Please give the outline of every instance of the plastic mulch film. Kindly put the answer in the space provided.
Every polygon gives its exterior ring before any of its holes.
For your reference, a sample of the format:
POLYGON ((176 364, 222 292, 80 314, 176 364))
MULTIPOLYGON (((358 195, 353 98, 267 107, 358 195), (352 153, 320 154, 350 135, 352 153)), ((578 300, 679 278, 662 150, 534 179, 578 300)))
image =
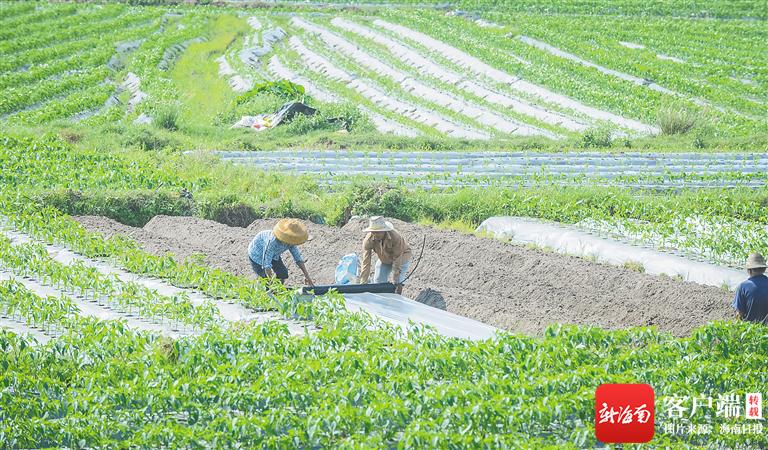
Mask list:
POLYGON ((397 294, 384 294, 362 293, 360 294, 344 294, 347 308, 352 311, 363 310, 392 323, 399 325, 404 328, 408 327, 410 321, 423 325, 431 326, 440 334, 445 336, 481 340, 490 338, 499 330, 489 325, 445 311, 422 304, 397 294))
POLYGON ((517 217, 492 217, 484 221, 476 231, 487 233, 498 238, 550 248, 560 253, 596 258, 597 261, 620 266, 626 263, 640 263, 647 274, 663 274, 680 277, 684 280, 718 287, 726 285, 733 290, 747 277, 745 272, 704 262, 694 261, 682 257, 597 236, 562 225, 517 217))

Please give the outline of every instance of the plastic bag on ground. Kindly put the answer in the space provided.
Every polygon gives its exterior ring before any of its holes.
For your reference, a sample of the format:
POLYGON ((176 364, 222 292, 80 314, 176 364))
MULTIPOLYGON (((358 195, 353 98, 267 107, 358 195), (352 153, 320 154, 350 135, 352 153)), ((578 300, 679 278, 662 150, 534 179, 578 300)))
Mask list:
POLYGON ((231 128, 250 128, 256 131, 262 131, 273 127, 274 119, 274 114, 262 114, 257 116, 243 116, 238 122, 234 124, 231 128))
POLYGON ((360 267, 360 262, 356 253, 351 253, 342 257, 336 268, 335 275, 335 284, 342 285, 355 283, 359 275, 360 267))

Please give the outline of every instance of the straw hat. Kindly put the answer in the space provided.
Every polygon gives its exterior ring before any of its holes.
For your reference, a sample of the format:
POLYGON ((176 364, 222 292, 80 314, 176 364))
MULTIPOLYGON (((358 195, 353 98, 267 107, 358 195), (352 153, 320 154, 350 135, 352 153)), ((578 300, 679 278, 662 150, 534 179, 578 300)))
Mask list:
POLYGON ((295 219, 281 219, 273 228, 273 233, 278 240, 290 245, 301 245, 310 239, 307 229, 301 222, 295 219))
POLYGON ((764 258, 761 254, 757 253, 753 253, 748 257, 745 268, 748 269, 753 269, 766 268, 766 262, 764 258))
POLYGON ((394 227, 392 223, 386 220, 381 216, 374 216, 370 218, 369 227, 362 231, 367 232, 384 232, 393 231, 394 227))

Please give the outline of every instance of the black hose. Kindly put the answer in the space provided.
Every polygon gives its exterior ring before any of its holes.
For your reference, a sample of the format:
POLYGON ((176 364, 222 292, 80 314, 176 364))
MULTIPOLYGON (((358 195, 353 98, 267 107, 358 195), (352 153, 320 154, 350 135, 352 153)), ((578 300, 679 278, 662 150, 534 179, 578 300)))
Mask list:
POLYGON ((414 267, 411 271, 406 277, 401 284, 403 284, 415 273, 418 268, 419 265, 422 258, 425 247, 426 239, 426 235, 424 235, 423 238, 422 247, 417 261, 414 267))

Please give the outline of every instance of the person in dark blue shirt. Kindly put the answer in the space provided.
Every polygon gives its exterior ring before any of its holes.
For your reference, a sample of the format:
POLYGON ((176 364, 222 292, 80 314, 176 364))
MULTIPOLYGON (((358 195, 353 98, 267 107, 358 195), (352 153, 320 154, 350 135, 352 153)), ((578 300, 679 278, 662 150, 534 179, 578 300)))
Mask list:
POLYGON ((768 278, 765 274, 766 268, 766 263, 764 257, 757 252, 749 256, 746 266, 749 275, 749 279, 741 283, 738 288, 733 302, 733 306, 736 310, 740 319, 759 323, 768 324, 768 278))

